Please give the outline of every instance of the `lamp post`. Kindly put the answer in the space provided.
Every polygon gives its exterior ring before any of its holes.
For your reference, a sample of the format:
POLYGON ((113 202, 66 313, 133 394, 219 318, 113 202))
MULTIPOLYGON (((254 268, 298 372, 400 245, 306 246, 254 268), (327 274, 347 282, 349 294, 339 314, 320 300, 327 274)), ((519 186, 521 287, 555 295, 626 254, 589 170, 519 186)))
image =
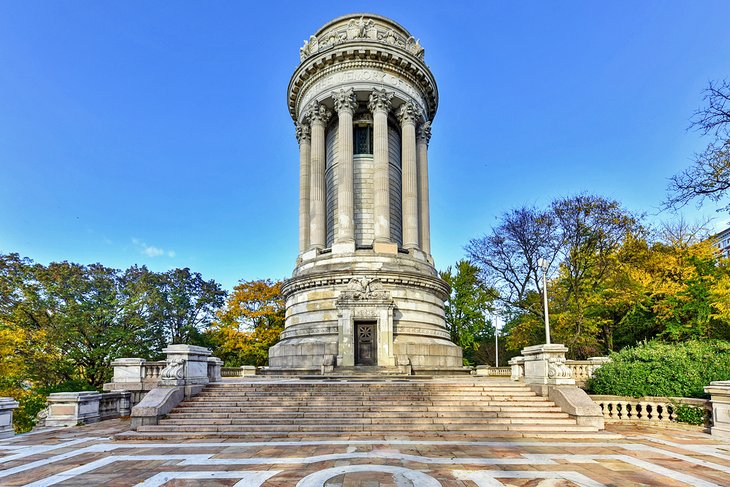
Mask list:
POLYGON ((543 273, 543 291, 544 313, 545 332, 546 340, 546 344, 550 344, 550 330, 548 308, 547 285, 547 280, 546 276, 548 267, 548 261, 543 258, 538 258, 538 266, 542 269, 543 273))
POLYGON ((497 323, 497 316, 493 315, 495 334, 495 368, 499 368, 498 344, 498 340, 499 330, 497 323))

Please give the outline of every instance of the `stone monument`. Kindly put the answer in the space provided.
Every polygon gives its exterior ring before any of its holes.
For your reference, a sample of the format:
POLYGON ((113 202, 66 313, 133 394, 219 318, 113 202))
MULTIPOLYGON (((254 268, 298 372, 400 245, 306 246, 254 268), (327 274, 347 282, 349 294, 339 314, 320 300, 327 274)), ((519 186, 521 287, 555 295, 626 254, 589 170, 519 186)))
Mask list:
POLYGON ((403 27, 389 19, 371 13, 342 16, 324 25, 300 47, 300 62, 288 86, 288 107, 295 124, 300 153, 299 257, 292 277, 282 286, 286 304, 286 323, 280 342, 269 350, 270 371, 285 373, 309 373, 355 367, 377 367, 384 372, 398 367, 418 373, 462 373, 462 350, 451 342, 445 325, 444 304, 450 288, 436 273, 430 252, 428 154, 431 124, 437 110, 438 94, 434 77, 424 61, 424 47, 403 27))

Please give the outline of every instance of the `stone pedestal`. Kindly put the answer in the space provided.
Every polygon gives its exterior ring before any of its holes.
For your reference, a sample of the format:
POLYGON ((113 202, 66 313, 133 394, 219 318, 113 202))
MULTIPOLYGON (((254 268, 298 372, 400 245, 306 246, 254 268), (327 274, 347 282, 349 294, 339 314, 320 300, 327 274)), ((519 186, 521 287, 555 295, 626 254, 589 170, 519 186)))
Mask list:
POLYGON ((222 360, 216 357, 208 357, 207 361, 208 363, 208 378, 209 382, 220 382, 222 379, 221 372, 221 368, 223 364, 222 360))
POLYGON ((704 389, 706 393, 710 394, 713 413, 713 425, 711 429, 712 436, 722 440, 730 440, 730 381, 713 381, 704 389))
POLYGON ((140 383, 144 381, 144 366, 147 360, 140 358, 122 358, 112 361, 111 365, 114 368, 113 383, 140 383))
POLYGON ((45 425, 49 427, 70 426, 95 423, 100 420, 99 407, 100 400, 102 395, 100 393, 92 391, 84 391, 80 392, 69 392, 53 393, 49 395, 47 399, 48 405, 48 415, 45 421, 45 425))
POLYGON ((20 404, 12 398, 8 397, 0 397, 0 439, 10 437, 14 435, 14 431, 12 423, 13 411, 20 404))
POLYGON ((560 385, 576 385, 570 370, 565 364, 565 354, 569 349, 561 344, 542 344, 529 347, 522 350, 522 355, 524 362, 524 383, 529 384, 560 385))
POLYGON ((161 372, 160 383, 161 386, 194 386, 198 385, 203 386, 209 382, 208 375, 208 359, 211 355, 211 351, 204 347, 181 344, 167 346, 163 351, 167 356, 167 367, 161 372))
POLYGON ((524 357, 520 356, 516 356, 509 360, 508 363, 511 368, 511 378, 513 381, 517 381, 521 380, 524 376, 524 357))

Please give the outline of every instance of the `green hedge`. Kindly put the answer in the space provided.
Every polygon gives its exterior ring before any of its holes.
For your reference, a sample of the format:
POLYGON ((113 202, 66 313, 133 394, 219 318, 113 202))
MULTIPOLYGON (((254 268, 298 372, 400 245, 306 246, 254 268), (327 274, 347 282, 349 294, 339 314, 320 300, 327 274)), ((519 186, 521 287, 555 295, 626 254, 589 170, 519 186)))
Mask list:
POLYGON ((629 347, 611 355, 611 362, 604 365, 595 372, 594 377, 588 382, 587 387, 593 394, 639 397, 647 396, 683 397, 705 398, 704 388, 712 381, 730 380, 730 342, 717 340, 698 340, 672 344, 658 341, 651 341, 635 347, 629 347))

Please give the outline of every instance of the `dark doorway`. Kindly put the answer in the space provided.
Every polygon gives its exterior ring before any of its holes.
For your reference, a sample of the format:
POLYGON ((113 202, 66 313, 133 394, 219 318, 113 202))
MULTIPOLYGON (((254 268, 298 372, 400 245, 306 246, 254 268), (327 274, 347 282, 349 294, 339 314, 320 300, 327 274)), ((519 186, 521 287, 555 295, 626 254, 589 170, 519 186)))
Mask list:
POLYGON ((371 322, 355 322, 355 343, 356 349, 355 365, 366 366, 372 366, 377 365, 377 323, 373 321, 371 322))

